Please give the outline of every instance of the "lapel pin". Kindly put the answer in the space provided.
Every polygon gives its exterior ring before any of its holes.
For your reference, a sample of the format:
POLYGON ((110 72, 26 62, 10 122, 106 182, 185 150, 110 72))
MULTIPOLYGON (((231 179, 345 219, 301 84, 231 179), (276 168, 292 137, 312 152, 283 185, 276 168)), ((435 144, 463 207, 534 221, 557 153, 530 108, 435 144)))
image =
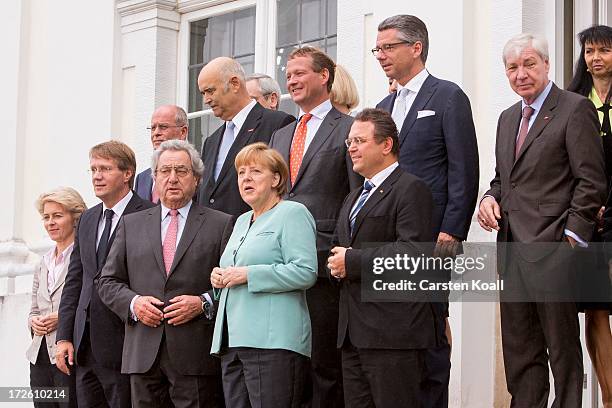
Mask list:
POLYGON ((252 132, 256 129, 253 128, 252 129, 248 129, 247 132, 252 132))
POLYGON ((548 120, 551 118, 549 116, 545 116, 544 119, 544 120, 548 120))
POLYGON ((378 191, 381 193, 385 192, 381 189, 378 191))

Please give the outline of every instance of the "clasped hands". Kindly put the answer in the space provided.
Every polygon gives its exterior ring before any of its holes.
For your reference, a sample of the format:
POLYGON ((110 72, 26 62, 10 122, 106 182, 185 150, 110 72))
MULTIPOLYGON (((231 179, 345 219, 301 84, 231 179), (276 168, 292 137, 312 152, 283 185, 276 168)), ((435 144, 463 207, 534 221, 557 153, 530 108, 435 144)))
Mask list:
POLYGON ((152 327, 158 327, 164 319, 171 325, 177 326, 188 322, 202 313, 202 302, 200 296, 190 295, 180 295, 169 300, 170 304, 160 310, 164 303, 160 300, 152 296, 140 296, 134 301, 133 310, 138 320, 147 326, 152 327))
POLYGON ((49 334, 57 329, 58 319, 58 312, 54 312, 50 314, 45 316, 34 316, 30 318, 30 323, 32 331, 35 335, 43 336, 49 334))
POLYGON ((219 289, 225 288, 229 288, 247 283, 248 279, 248 268, 243 266, 238 267, 229 267, 225 268, 217 267, 214 268, 211 274, 211 283, 214 288, 219 289))
POLYGON ((327 268, 329 268, 331 276, 332 276, 338 280, 342 279, 346 277, 345 258, 346 251, 351 248, 340 247, 339 246, 332 248, 330 252, 331 254, 328 258, 327 268))

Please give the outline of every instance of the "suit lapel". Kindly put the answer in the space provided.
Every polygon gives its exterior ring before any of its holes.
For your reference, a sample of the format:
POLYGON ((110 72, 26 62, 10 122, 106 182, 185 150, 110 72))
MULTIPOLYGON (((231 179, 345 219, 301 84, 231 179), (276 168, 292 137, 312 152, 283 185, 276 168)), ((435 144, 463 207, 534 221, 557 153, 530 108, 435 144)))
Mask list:
POLYGON ((312 159, 320 149, 335 129, 342 116, 342 114, 334 108, 332 108, 325 117, 304 154, 295 182, 292 188, 297 185, 312 159))
POLYGON ((142 191, 144 197, 150 200, 152 199, 152 192, 153 182, 152 173, 151 169, 147 169, 145 175, 144 191, 142 191))
POLYGON ((84 270, 91 270, 94 276, 97 272, 97 266, 96 249, 98 229, 98 223, 102 214, 102 202, 92 208, 91 216, 83 220, 82 231, 78 231, 84 238, 80 243, 80 252, 82 263, 84 267, 84 270))
MULTIPOLYGON (((137 194, 133 192, 133 196, 129 201, 121 217, 128 214, 139 211, 144 209, 143 201, 137 194)), ((109 252, 116 235, 118 224, 117 225, 109 238, 109 243, 107 247, 107 252, 104 258, 105 259, 109 252)))
MULTIPOLYGON (((223 182, 230 168, 234 167, 234 160, 238 152, 245 146, 249 144, 261 123, 261 118, 265 109, 260 104, 256 103, 247 116, 247 117, 228 152, 211 195, 215 192, 216 188, 223 182)), ((219 146, 217 146, 217 151, 214 157, 216 158, 219 151, 219 146)), ((237 182, 235 179, 233 182, 237 182)))
POLYGON ((194 203, 192 203, 182 234, 178 243, 169 275, 171 275, 191 244, 200 229, 205 217, 205 210, 194 203))
POLYGON ((209 136, 210 140, 210 151, 204 151, 202 159, 204 163, 205 167, 205 173, 203 181, 202 179, 203 186, 207 185, 211 188, 214 188, 215 184, 214 175, 214 170, 216 163, 216 159, 219 151, 220 145, 223 135, 225 131, 225 124, 221 125, 214 133, 209 136))
MULTIPOLYGON (((61 271, 57 277, 56 277, 54 285, 56 285, 52 288, 49 298, 49 300, 58 289, 61 285, 60 282, 64 282, 65 278, 67 274, 69 263, 70 258, 69 258, 65 260, 61 271)), ((47 282, 44 283, 45 287, 47 287, 47 282)), ((49 271, 46 272, 49 273, 49 271)), ((48 294, 48 289, 47 292, 48 294)))
MULTIPOLYGON (((544 129, 550 122, 554 116, 553 111, 557 104, 559 95, 560 93, 557 87, 553 84, 549 94, 545 100, 540 111, 528 132, 524 142, 515 161, 516 164, 536 138, 539 137, 544 129)), ((518 130, 514 138, 518 133, 518 130)))
POLYGON ((163 251, 161 239, 161 206, 159 205, 146 210, 148 215, 145 227, 146 233, 148 237, 148 240, 151 244, 152 250, 160 271, 163 275, 165 279, 166 276, 165 267, 162 256, 163 251))
MULTIPOLYGON (((47 273, 42 276, 42 273, 39 277, 39 293, 41 293, 44 298, 50 301, 51 301, 51 295, 49 294, 48 281, 48 274, 51 273, 47 268, 46 264, 43 260, 42 262, 44 266, 44 269, 47 273)), ((64 264, 65 266, 70 262, 65 262, 64 264)), ((68 268, 63 268, 63 271, 67 269, 68 268)), ((59 280, 59 276, 57 280, 58 282, 59 280)))
POLYGON ((351 241, 352 244, 356 236, 363 221, 371 210, 376 207, 381 200, 390 193, 395 182, 400 175, 402 171, 399 166, 387 177, 387 179, 379 186, 377 186, 359 212, 356 218, 351 241))
MULTIPOLYGON (((411 128, 417 119, 418 112, 423 109, 434 93, 437 87, 439 80, 431 75, 428 75, 411 106, 411 107, 403 123, 399 136, 399 143, 401 148, 411 128)), ((392 112, 393 106, 392 105, 391 110, 392 112)))

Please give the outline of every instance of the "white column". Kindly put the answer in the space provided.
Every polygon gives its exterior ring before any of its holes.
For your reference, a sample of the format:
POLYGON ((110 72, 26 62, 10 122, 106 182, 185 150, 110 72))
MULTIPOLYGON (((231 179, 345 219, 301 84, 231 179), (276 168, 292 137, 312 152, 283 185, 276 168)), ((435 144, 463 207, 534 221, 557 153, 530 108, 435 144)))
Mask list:
MULTIPOLYGON (((180 15, 176 10, 176 1, 158 0, 135 1, 131 0, 117 0, 117 7, 121 32, 119 44, 121 50, 120 63, 120 90, 116 93, 115 105, 119 108, 114 110, 120 131, 121 139, 132 147, 136 153, 139 172, 148 167, 152 150, 149 132, 145 129, 150 123, 150 117, 157 106, 177 103, 177 88, 178 32, 180 24, 180 15)), ((186 66, 179 69, 187 69, 186 66)))

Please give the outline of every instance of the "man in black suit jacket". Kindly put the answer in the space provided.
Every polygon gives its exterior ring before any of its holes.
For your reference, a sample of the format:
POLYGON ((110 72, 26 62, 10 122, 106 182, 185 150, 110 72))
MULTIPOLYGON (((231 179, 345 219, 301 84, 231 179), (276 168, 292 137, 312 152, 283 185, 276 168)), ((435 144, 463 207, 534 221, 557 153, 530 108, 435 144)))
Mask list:
POLYGON ((287 66, 287 86, 293 100, 300 108, 300 120, 274 132, 270 145, 281 153, 289 165, 291 172, 285 199, 297 201, 305 205, 316 219, 318 262, 318 279, 315 285, 306 292, 312 326, 312 351, 311 362, 312 394, 309 398, 312 407, 334 407, 343 405, 340 359, 334 342, 337 332, 338 300, 338 288, 330 283, 325 265, 336 221, 344 198, 353 189, 361 185, 361 177, 353 172, 345 143, 353 119, 332 107, 329 96, 334 77, 335 64, 326 54, 312 47, 305 47, 294 50, 289 56, 287 66))
POLYGON ((244 70, 237 61, 226 57, 220 57, 211 61, 202 68, 198 78, 198 85, 206 104, 210 106, 215 116, 226 122, 204 141, 201 155, 206 170, 199 188, 198 203, 207 207, 219 210, 236 217, 251 209, 242 199, 239 193, 234 161, 237 153, 246 145, 258 142, 268 143, 274 131, 292 122, 295 118, 283 112, 265 109, 258 103, 250 98, 246 87, 244 70))
MULTIPOLYGON (((379 24, 376 47, 372 50, 387 76, 397 82, 398 88, 376 106, 391 113, 398 128, 400 149, 399 162, 401 168, 425 181, 431 189, 434 201, 432 231, 441 254, 455 253, 460 241, 466 240, 477 198, 479 179, 479 163, 477 143, 469 100, 463 91, 454 83, 436 78, 428 73, 425 67, 428 51, 428 35, 426 25, 415 16, 397 15, 386 19, 379 24)), ((430 407, 448 407, 448 384, 450 376, 450 340, 444 336, 445 326, 450 337, 450 328, 447 322, 448 304, 438 304, 439 312, 438 319, 442 345, 429 351, 427 361, 429 372, 424 389, 424 402, 430 407)))
POLYGON ((150 202, 143 200, 131 191, 136 167, 134 152, 126 145, 117 141, 110 141, 94 146, 90 151, 90 168, 95 195, 103 202, 83 213, 76 231, 75 243, 59 307, 59 319, 56 340, 57 344, 56 359, 58 368, 66 373, 76 367, 77 399, 79 407, 130 407, 130 395, 129 378, 120 373, 124 331, 122 322, 101 301, 94 287, 98 275, 104 264, 110 247, 114 239, 116 227, 123 215, 139 211, 153 206, 150 202))
POLYGON ((153 166, 161 205, 121 219, 117 236, 99 282, 100 297, 125 323, 122 372, 130 375, 133 405, 139 407, 167 407, 169 398, 175 407, 223 407, 223 399, 219 361, 210 355, 214 322, 211 314, 205 313, 212 304, 210 277, 211 270, 218 265, 221 254, 232 230, 232 216, 197 205, 192 199, 203 171, 203 165, 195 148, 183 141, 167 141, 154 153, 153 166), (177 211, 175 229, 173 229, 173 210, 177 211))
MULTIPOLYGON (((165 141, 175 139, 182 140, 186 140, 188 133, 188 121, 186 113, 181 107, 174 105, 164 105, 157 108, 154 112, 151 118, 151 124, 149 128, 151 135, 151 140, 154 151, 165 141)), ((160 197, 153 197, 154 182, 150 166, 136 176, 134 189, 139 196, 143 199, 151 201, 157 204, 160 197)))
MULTIPOLYGON (((403 171, 398 165, 397 158, 399 150, 396 127, 388 113, 378 109, 366 109, 357 115, 347 140, 354 170, 366 179, 363 188, 355 190, 348 195, 339 214, 334 243, 328 262, 331 276, 341 283, 337 347, 341 348, 345 403, 351 407, 420 407, 420 386, 424 377, 426 348, 436 345, 434 313, 430 303, 410 301, 400 302, 374 302, 362 300, 362 278, 367 278, 366 274, 372 274, 373 259, 379 257, 395 258, 398 253, 420 255, 422 244, 432 240, 431 229, 432 197, 428 187, 423 181, 403 171)), ((407 272, 400 277, 407 278, 411 275, 407 272)))

